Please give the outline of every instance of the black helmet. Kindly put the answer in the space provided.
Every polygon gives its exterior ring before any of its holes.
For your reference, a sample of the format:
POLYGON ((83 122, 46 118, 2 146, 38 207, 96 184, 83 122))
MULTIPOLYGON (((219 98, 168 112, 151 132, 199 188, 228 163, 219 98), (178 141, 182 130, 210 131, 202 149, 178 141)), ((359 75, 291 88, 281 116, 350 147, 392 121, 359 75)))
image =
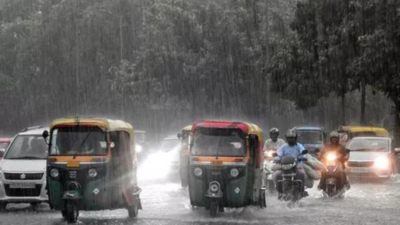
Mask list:
POLYGON ((270 135, 274 135, 279 136, 279 129, 277 128, 271 128, 269 132, 270 132, 270 135))
POLYGON ((291 129, 287 131, 285 136, 287 137, 285 138, 297 138, 297 132, 293 129, 291 129))

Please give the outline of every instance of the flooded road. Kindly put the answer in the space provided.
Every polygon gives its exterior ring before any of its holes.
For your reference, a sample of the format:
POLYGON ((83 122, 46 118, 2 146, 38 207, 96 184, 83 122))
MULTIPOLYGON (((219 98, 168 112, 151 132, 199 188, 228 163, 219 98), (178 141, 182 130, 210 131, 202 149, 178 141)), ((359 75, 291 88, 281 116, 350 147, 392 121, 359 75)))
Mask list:
MULTIPOLYGON (((323 198, 321 193, 315 189, 309 190, 310 196, 302 200, 296 208, 289 208, 286 203, 280 202, 273 196, 267 196, 267 208, 262 210, 252 206, 238 209, 227 209, 215 219, 210 218, 208 211, 202 208, 192 208, 189 201, 187 188, 181 188, 179 183, 163 181, 142 181, 141 186, 143 190, 142 197, 143 210, 139 214, 139 219, 130 220, 126 210, 111 210, 88 212, 81 212, 78 224, 111 224, 115 225, 128 224, 160 225, 167 224, 266 224, 345 224, 399 224, 400 200, 400 183, 396 182, 374 183, 353 183, 350 191, 346 195, 344 199, 329 199, 323 198)), ((67 224, 61 217, 60 212, 48 209, 47 204, 41 204, 35 210, 28 204, 9 204, 6 211, 0 214, 0 224, 67 224)))

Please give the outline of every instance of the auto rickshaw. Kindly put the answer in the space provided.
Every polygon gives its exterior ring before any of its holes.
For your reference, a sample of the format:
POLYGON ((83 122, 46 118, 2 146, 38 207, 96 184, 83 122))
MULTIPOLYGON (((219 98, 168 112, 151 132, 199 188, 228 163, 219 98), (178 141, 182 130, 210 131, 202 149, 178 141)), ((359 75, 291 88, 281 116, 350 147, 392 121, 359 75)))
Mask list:
POLYGON ((189 141, 188 143, 189 137, 190 132, 191 134, 192 125, 190 125, 183 128, 181 133, 178 133, 177 137, 181 140, 180 159, 180 167, 179 169, 181 181, 181 185, 182 187, 186 187, 188 186, 189 172, 188 174, 189 168, 189 141))
POLYGON ((67 118, 54 120, 51 125, 50 132, 44 130, 43 135, 45 139, 49 138, 49 146, 47 162, 47 178, 49 201, 53 208, 62 212, 62 216, 70 223, 76 223, 80 210, 97 210, 127 208, 130 217, 136 217, 141 206, 140 195, 141 189, 137 186, 136 171, 137 162, 134 146, 134 131, 131 125, 123 121, 95 118, 67 118))
POLYGON ((389 132, 386 129, 379 127, 359 126, 341 126, 338 130, 338 131, 340 135, 340 142, 342 145, 346 145, 352 138, 357 137, 388 137, 390 136, 389 132))
POLYGON ((244 207, 250 205, 255 205, 262 208, 266 206, 265 191, 262 187, 263 171, 263 137, 261 129, 257 125, 242 122, 220 121, 198 121, 193 124, 192 129, 192 133, 189 137, 190 148, 189 175, 189 192, 191 205, 205 207, 209 209, 211 217, 215 217, 219 212, 223 212, 225 207, 233 208, 244 207))

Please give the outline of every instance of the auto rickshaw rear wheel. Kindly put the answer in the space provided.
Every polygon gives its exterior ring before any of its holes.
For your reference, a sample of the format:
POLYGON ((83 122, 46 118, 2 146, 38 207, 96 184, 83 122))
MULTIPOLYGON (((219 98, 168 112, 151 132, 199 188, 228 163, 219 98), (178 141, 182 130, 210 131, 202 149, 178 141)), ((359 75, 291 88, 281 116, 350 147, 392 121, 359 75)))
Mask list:
POLYGON ((77 205, 77 203, 73 201, 68 201, 66 204, 66 219, 68 223, 76 223, 78 219, 79 215, 79 211, 77 205))
POLYGON ((139 207, 136 203, 131 206, 129 206, 128 211, 129 217, 132 218, 136 218, 138 215, 139 211, 139 207))

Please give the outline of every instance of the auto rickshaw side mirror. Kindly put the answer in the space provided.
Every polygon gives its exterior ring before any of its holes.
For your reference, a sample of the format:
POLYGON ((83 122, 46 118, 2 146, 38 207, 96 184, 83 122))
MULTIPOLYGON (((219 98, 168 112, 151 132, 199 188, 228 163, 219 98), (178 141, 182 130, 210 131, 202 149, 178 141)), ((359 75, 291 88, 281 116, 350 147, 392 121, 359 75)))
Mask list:
POLYGON ((309 153, 310 152, 306 149, 302 151, 301 154, 304 155, 309 153))
POLYGON ((42 136, 46 144, 49 145, 48 141, 49 133, 46 129, 44 132, 43 130, 42 136))
POLYGON ((400 148, 395 148, 394 151, 395 154, 399 154, 400 152, 400 148))

